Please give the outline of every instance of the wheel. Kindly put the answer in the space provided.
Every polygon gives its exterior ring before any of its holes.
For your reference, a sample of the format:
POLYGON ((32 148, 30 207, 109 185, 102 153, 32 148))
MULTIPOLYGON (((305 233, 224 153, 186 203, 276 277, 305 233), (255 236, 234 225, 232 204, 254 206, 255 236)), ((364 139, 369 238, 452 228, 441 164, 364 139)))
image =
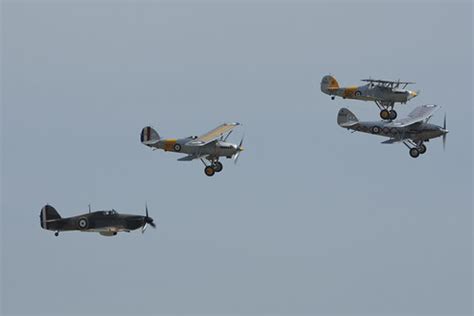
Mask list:
POLYGON ((83 217, 78 220, 78 225, 79 229, 84 230, 82 229, 87 229, 89 224, 88 221, 88 219, 84 217, 83 217))
POLYGON ((390 112, 387 110, 385 109, 380 112, 380 117, 384 120, 386 120, 390 118, 390 112))
POLYGON ((420 155, 420 151, 416 148, 411 148, 409 152, 409 153, 412 158, 416 158, 420 155))
POLYGON ((221 172, 223 170, 223 166, 221 162, 218 161, 217 160, 213 166, 215 172, 221 172))
POLYGON ((57 237, 59 234, 59 232, 55 232, 54 235, 57 237))
POLYGON ((424 154, 426 152, 427 148, 424 144, 421 144, 418 149, 418 150, 420 154, 424 154))
POLYGON ((397 117, 397 112, 394 110, 390 110, 389 112, 389 116, 390 120, 395 120, 397 117))
POLYGON ((204 170, 205 174, 210 177, 214 175, 215 173, 215 171, 213 167, 211 166, 206 166, 204 170))
POLYGON ((334 100, 335 98, 335 96, 331 96, 331 100, 334 100))
POLYGON ((379 134, 380 132, 380 127, 376 126, 374 126, 371 128, 371 132, 374 134, 379 134))
POLYGON ((179 152, 181 151, 181 145, 177 143, 175 145, 174 143, 173 149, 174 147, 174 151, 179 152))

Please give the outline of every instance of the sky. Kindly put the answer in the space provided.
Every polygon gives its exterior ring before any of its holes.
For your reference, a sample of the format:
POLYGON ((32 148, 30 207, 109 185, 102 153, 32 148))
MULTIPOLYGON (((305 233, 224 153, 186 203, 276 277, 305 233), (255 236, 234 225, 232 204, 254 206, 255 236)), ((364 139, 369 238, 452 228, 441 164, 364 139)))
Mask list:
POLYGON ((1 5, 1 296, 1 315, 263 315, 472 315, 472 194, 473 190, 472 1, 188 1, 3 1, 1 5), (341 85, 359 84, 366 77, 414 81, 421 94, 396 110, 402 118, 416 106, 430 103, 442 106, 430 122, 441 125, 446 112, 449 132, 445 152, 440 138, 429 141, 427 154, 413 160, 403 144, 382 145, 383 138, 347 131, 336 125, 337 110, 346 106, 362 120, 378 120, 378 110, 373 103, 338 99, 333 101, 319 90, 320 79, 327 74, 335 75, 341 85), (150 150, 139 142, 141 128, 151 124, 163 137, 182 137, 201 134, 228 120, 244 124, 229 138, 237 144, 245 132, 244 150, 237 165, 225 159, 223 172, 211 178, 204 175, 201 162, 177 162, 178 154, 150 150), (87 206, 143 215, 146 202, 158 228, 106 237, 91 233, 69 232, 57 236, 40 228, 39 211, 48 202, 65 218, 87 212, 87 206))

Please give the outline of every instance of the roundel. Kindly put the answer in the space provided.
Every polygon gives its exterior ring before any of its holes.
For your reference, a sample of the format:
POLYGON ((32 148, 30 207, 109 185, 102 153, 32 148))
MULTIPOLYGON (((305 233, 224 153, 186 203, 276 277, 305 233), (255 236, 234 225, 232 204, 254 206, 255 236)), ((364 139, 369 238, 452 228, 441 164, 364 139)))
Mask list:
POLYGON ((79 219, 78 222, 79 229, 84 229, 88 228, 89 223, 88 222, 87 218, 83 217, 79 219))
POLYGON ((354 95, 357 96, 361 96, 362 94, 363 93, 359 90, 355 91, 354 95))

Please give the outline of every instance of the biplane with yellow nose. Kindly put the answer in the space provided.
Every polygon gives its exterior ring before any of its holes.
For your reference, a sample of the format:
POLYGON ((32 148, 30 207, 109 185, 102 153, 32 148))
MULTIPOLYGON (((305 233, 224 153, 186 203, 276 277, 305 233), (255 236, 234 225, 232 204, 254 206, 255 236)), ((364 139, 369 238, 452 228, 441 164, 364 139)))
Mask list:
POLYGON ((149 126, 143 128, 141 132, 141 142, 145 145, 154 149, 161 149, 167 151, 186 154, 186 156, 178 159, 178 161, 191 161, 199 158, 205 166, 204 172, 208 176, 212 176, 217 172, 221 172, 223 168, 222 164, 219 160, 220 157, 225 157, 231 159, 236 163, 240 154, 243 150, 243 137, 238 145, 226 141, 234 129, 241 123, 225 123, 206 133, 201 136, 193 136, 177 139, 162 139, 156 130, 149 126))
POLYGON ((374 101, 380 110, 380 117, 385 120, 393 120, 397 118, 397 113, 394 109, 395 103, 400 103, 404 104, 419 94, 419 91, 416 92, 405 88, 410 84, 414 84, 414 82, 381 80, 373 79, 362 79, 362 81, 367 82, 367 84, 359 86, 340 87, 336 79, 332 75, 327 75, 322 78, 321 85, 321 91, 326 94, 330 95, 333 100, 338 96, 344 99, 353 99, 367 101, 374 101))

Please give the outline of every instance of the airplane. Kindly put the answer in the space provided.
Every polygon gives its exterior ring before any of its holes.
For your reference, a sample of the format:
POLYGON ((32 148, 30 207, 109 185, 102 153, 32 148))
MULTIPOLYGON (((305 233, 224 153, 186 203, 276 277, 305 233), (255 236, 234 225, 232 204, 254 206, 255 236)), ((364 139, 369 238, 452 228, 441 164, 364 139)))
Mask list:
POLYGON ((413 82, 394 81, 371 79, 361 79, 368 84, 358 86, 340 87, 336 79, 332 75, 327 75, 322 78, 321 85, 321 91, 326 94, 330 95, 332 100, 334 100, 336 95, 345 99, 352 99, 368 101, 374 101, 380 110, 380 117, 385 120, 395 120, 397 117, 397 113, 394 109, 395 103, 402 103, 404 104, 419 94, 419 91, 413 91, 406 89, 407 85, 415 83, 413 82))
POLYGON ((91 212, 90 204, 88 213, 66 218, 61 217, 54 207, 48 204, 41 209, 40 216, 40 224, 43 229, 48 230, 55 231, 55 236, 59 236, 59 232, 66 231, 96 232, 103 236, 115 236, 119 232, 129 232, 141 228, 143 234, 149 225, 156 229, 156 225, 153 220, 148 214, 148 210, 147 205, 145 208, 146 216, 140 215, 120 214, 114 210, 97 211, 91 212))
POLYGON ((446 136, 448 132, 446 128, 446 114, 444 117, 444 122, 443 127, 428 123, 432 115, 440 107, 436 105, 423 105, 415 108, 406 118, 393 121, 359 121, 352 112, 345 108, 340 109, 337 118, 338 125, 351 130, 361 132, 387 137, 390 139, 382 142, 384 144, 402 143, 409 148, 409 153, 411 157, 416 158, 421 154, 425 153, 427 149, 424 143, 434 138, 443 136, 443 148, 445 148, 446 140, 446 136))
POLYGON ((203 135, 198 137, 194 136, 178 139, 162 139, 156 130, 149 126, 143 128, 141 132, 141 142, 145 145, 154 149, 163 149, 161 150, 187 154, 187 156, 178 159, 178 161, 191 161, 195 159, 200 159, 205 166, 204 172, 208 177, 212 176, 217 172, 221 172, 223 168, 222 164, 219 160, 220 157, 232 158, 236 163, 241 152, 244 150, 242 146, 243 141, 243 137, 238 145, 226 142, 235 127, 242 125, 236 122, 234 123, 224 123, 214 129, 203 135), (208 165, 204 160, 205 158, 209 163, 208 165))

